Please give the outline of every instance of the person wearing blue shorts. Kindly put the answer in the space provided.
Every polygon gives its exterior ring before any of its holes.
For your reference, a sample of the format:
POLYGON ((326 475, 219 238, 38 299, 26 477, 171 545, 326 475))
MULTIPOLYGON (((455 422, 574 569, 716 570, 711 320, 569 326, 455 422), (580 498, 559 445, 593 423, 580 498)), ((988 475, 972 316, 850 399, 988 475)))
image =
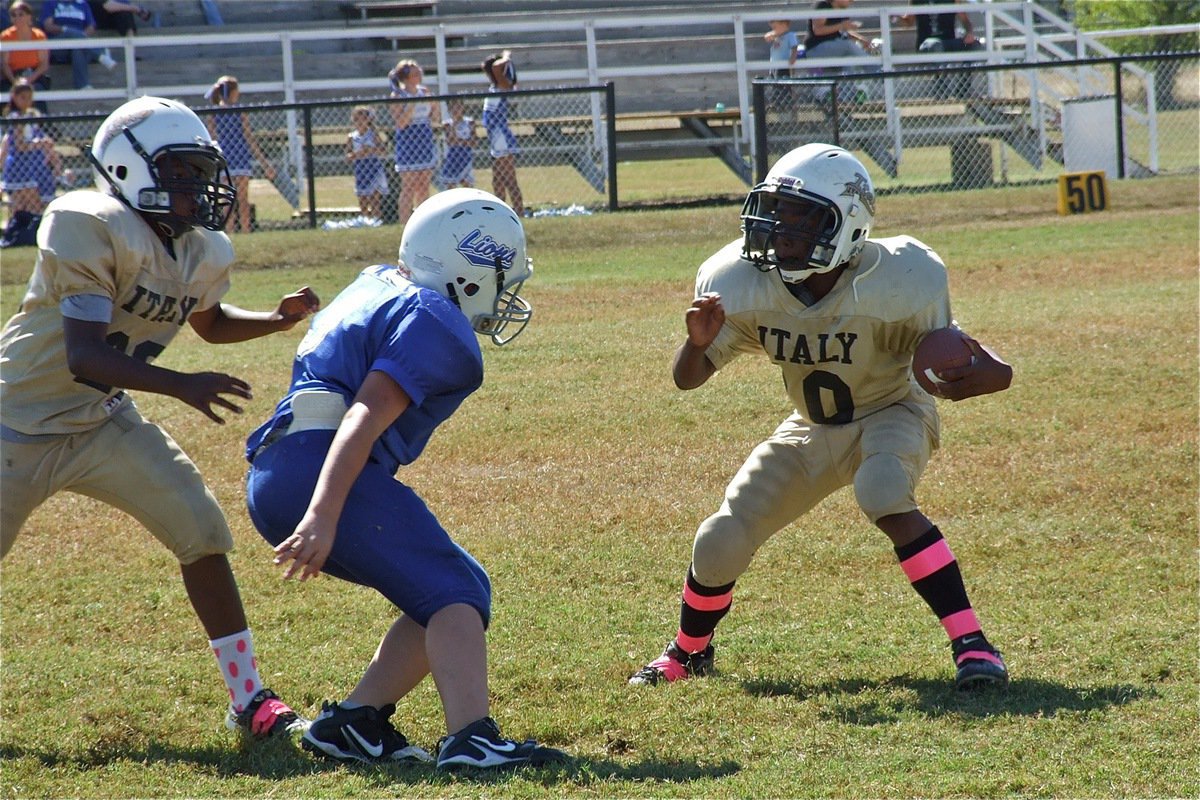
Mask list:
POLYGON ((10 214, 23 211, 35 215, 40 215, 48 203, 53 200, 56 192, 56 177, 61 171, 61 162, 54 148, 54 140, 39 121, 41 114, 34 106, 34 86, 26 78, 18 78, 12 87, 3 113, 6 118, 21 121, 9 128, 0 140, 0 188, 9 195, 10 214))
POLYGON ((514 157, 520 152, 517 140, 509 125, 509 101, 505 94, 514 90, 517 82, 517 73, 509 50, 486 58, 481 67, 492 85, 489 90, 492 94, 485 99, 482 120, 488 137, 490 153, 493 159, 493 190, 498 197, 506 199, 519 216, 525 216, 525 210, 522 192, 517 180, 514 157))
POLYGON ((533 310, 517 293, 531 272, 521 222, 503 201, 477 189, 457 188, 435 195, 417 208, 403 229, 397 265, 370 265, 313 321, 294 358, 291 386, 273 414, 247 441, 247 504, 255 527, 274 548, 275 564, 286 564, 285 577, 311 578, 323 573, 376 589, 402 612, 383 638, 363 677, 344 701, 327 703, 302 740, 305 749, 336 760, 375 763, 434 760, 428 752, 410 743, 390 722, 396 703, 432 673, 443 704, 447 734, 437 745, 438 768, 514 766, 563 760, 561 750, 504 738, 489 713, 485 632, 491 613, 491 582, 480 564, 452 539, 420 497, 393 474, 419 456, 434 430, 483 382, 483 362, 476 332, 504 345, 522 331, 533 310))
POLYGON ((392 90, 391 97, 407 101, 390 104, 395 130, 395 168, 400 177, 401 183, 397 204, 398 222, 405 223, 415 207, 428 197, 434 170, 438 162, 433 130, 440 125, 440 110, 436 102, 424 99, 432 96, 431 90, 422 84, 423 70, 416 61, 400 60, 389 74, 392 90))
POLYGON ((239 230, 245 234, 252 230, 250 191, 250 180, 253 175, 255 160, 260 165, 265 176, 274 181, 276 174, 275 168, 260 146, 250 124, 248 115, 236 107, 240 102, 240 87, 237 78, 231 75, 222 75, 206 93, 204 97, 221 110, 207 117, 207 123, 211 134, 218 142, 226 159, 229 173, 233 180, 237 195, 235 210, 227 223, 226 232, 231 233, 239 230))
POLYGON ((354 128, 348 133, 345 155, 353 166, 356 196, 360 206, 360 218, 367 226, 379 226, 382 222, 382 198, 389 190, 384 161, 386 146, 383 137, 374 124, 375 115, 371 106, 359 105, 352 109, 351 118, 354 128))
POLYGON ((461 98, 453 98, 447 101, 447 110, 450 118, 444 122, 445 152, 436 180, 438 187, 443 190, 458 187, 474 188, 475 182, 473 168, 475 133, 475 119, 464 115, 465 105, 461 98))

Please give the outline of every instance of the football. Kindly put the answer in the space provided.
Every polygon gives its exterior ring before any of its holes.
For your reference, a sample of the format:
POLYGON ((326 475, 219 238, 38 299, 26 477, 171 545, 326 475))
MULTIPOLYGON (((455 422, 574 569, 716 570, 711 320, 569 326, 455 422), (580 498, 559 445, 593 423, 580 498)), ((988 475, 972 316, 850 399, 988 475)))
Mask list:
POLYGON ((938 374, 946 369, 968 365, 974 362, 974 356, 968 344, 965 333, 956 328, 949 327, 934 330, 928 333, 918 346, 913 356, 912 371, 917 381, 926 392, 934 393, 935 384, 943 382, 938 374))

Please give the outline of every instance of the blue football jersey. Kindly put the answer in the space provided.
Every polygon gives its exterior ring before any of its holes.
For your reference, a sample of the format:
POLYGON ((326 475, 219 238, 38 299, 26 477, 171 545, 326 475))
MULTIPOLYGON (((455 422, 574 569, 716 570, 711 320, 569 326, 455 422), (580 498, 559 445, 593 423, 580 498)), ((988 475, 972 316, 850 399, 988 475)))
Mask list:
POLYGON ((482 385, 483 373, 482 354, 473 328, 461 311, 440 293, 413 284, 392 265, 369 266, 311 321, 309 330, 297 349, 290 388, 270 419, 251 434, 247 442, 247 458, 251 458, 268 435, 292 421, 292 400, 298 392, 318 390, 338 392, 349 405, 370 371, 379 370, 391 377, 410 396, 412 403, 376 442, 371 457, 392 471, 417 459, 436 427, 451 416, 466 397, 482 385))

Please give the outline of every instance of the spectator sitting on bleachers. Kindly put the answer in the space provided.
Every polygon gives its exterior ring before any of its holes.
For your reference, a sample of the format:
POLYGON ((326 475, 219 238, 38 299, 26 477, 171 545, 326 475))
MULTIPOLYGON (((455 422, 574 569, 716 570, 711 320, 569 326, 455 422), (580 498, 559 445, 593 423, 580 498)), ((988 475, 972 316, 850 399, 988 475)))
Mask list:
MULTIPOLYGON (((87 0, 45 0, 42 6, 40 25, 49 38, 87 39, 95 34, 95 20, 87 0)), ((89 77, 89 62, 94 59, 110 70, 117 64, 107 51, 96 48, 80 48, 67 51, 55 50, 51 56, 52 63, 71 63, 74 89, 91 89, 89 77)))
POLYGON ((783 78, 790 77, 792 68, 795 64, 797 57, 797 49, 800 42, 797 34, 790 30, 790 21, 785 19, 769 20, 770 29, 764 36, 764 40, 769 44, 769 57, 772 67, 770 76, 776 78, 783 78))
MULTIPOLYGON (((965 12, 946 12, 934 14, 907 14, 899 17, 898 21, 903 24, 916 24, 916 46, 919 52, 962 52, 982 49, 982 44, 975 35, 969 15, 965 12), (961 37, 957 36, 956 22, 962 25, 964 33, 961 37)), ((932 5, 948 2, 958 2, 962 0, 911 0, 912 5, 932 5)))
MULTIPOLYGON (((8 91, 19 78, 24 78, 34 87, 41 90, 49 90, 51 83, 49 75, 49 50, 31 50, 11 51, 7 50, 0 61, 0 91, 8 91)), ((33 25, 33 9, 25 0, 15 0, 8 9, 12 25, 0 32, 0 42, 14 42, 45 41, 47 37, 43 31, 33 25)), ((46 114, 45 104, 40 102, 36 106, 46 114)))
MULTIPOLYGON (((860 57, 866 54, 875 54, 878 50, 873 43, 857 32, 862 24, 857 20, 833 15, 811 19, 808 24, 808 34, 805 41, 806 58, 815 59, 837 57, 860 57)), ((817 0, 813 9, 820 10, 841 11, 849 8, 853 0, 817 0)), ((861 96, 862 89, 846 82, 839 91, 839 100, 845 92, 851 97, 861 96)), ((852 67, 842 70, 843 74, 862 72, 862 68, 852 67)))
MULTIPOLYGON (((870 41, 856 31, 862 26, 858 20, 835 16, 829 16, 811 19, 808 24, 808 33, 805 42, 806 58, 857 57, 876 52, 876 48, 870 41)), ((813 9, 836 11, 848 9, 853 0, 817 0, 813 9)))
POLYGON ((151 19, 151 12, 143 6, 119 0, 88 0, 98 30, 112 31, 121 36, 136 35, 137 31, 137 19, 146 22, 151 19))
MULTIPOLYGON (((898 17, 898 23, 911 24, 915 21, 917 31, 916 42, 918 52, 928 53, 980 51, 984 49, 983 43, 975 36, 972 23, 967 12, 945 12, 934 14, 908 14, 898 17), (964 32, 961 37, 956 34, 960 24, 964 32)), ((970 73, 960 72, 935 76, 933 91, 939 96, 950 96, 965 97, 972 93, 970 73)), ((911 0, 911 5, 935 5, 949 0, 911 0)), ((951 64, 957 68, 963 64, 951 64)))
MULTIPOLYGON (((770 29, 763 37, 769 46, 769 59, 771 63, 770 78, 789 78, 797 59, 797 53, 800 43, 797 33, 790 29, 790 21, 785 19, 769 20, 770 29)), ((769 100, 772 106, 782 106, 788 102, 790 94, 786 87, 772 86, 769 95, 769 100)))

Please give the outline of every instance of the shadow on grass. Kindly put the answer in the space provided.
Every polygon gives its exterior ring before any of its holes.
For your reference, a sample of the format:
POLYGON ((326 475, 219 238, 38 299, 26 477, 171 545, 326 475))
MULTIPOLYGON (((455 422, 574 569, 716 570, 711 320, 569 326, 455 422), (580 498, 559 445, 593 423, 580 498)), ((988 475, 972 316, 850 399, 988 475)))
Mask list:
POLYGON ((82 772, 106 768, 114 764, 163 765, 190 764, 213 778, 252 777, 274 780, 303 777, 344 770, 354 771, 360 779, 374 786, 383 787, 399 784, 446 785, 457 783, 474 783, 482 786, 507 783, 517 777, 524 781, 550 786, 561 784, 576 786, 598 785, 613 781, 642 783, 667 782, 675 783, 719 778, 737 773, 742 767, 732 760, 703 766, 692 761, 677 761, 652 758, 629 764, 575 757, 565 764, 494 772, 467 769, 450 773, 437 770, 430 764, 391 764, 387 765, 343 764, 311 757, 289 742, 264 742, 241 748, 212 746, 178 747, 160 743, 144 743, 134 748, 104 737, 76 752, 41 747, 0 744, 0 759, 6 762, 21 759, 33 759, 46 768, 68 768, 82 772))
MULTIPOLYGON (((57 748, 0 744, 0 759, 34 759, 47 768, 67 767, 82 771, 97 769, 124 762, 138 764, 189 764, 215 777, 252 776, 275 779, 291 775, 325 772, 326 764, 309 757, 290 741, 271 741, 240 745, 181 747, 162 742, 148 741, 148 735, 127 728, 119 734, 103 730, 89 743, 76 742, 73 748, 57 748)), ((337 768, 336 764, 330 763, 328 768, 337 768)))
POLYGON ((744 682, 745 692, 758 696, 791 696, 799 700, 813 700, 822 706, 822 715, 852 724, 870 725, 893 722, 915 713, 933 717, 953 716, 980 717, 1010 715, 1052 717, 1059 713, 1102 710, 1158 695, 1154 690, 1127 684, 1091 686, 1071 686, 1039 679, 1014 679, 1007 689, 990 688, 977 691, 956 691, 948 681, 898 676, 884 680, 842 679, 819 683, 766 679, 751 679, 744 682))

